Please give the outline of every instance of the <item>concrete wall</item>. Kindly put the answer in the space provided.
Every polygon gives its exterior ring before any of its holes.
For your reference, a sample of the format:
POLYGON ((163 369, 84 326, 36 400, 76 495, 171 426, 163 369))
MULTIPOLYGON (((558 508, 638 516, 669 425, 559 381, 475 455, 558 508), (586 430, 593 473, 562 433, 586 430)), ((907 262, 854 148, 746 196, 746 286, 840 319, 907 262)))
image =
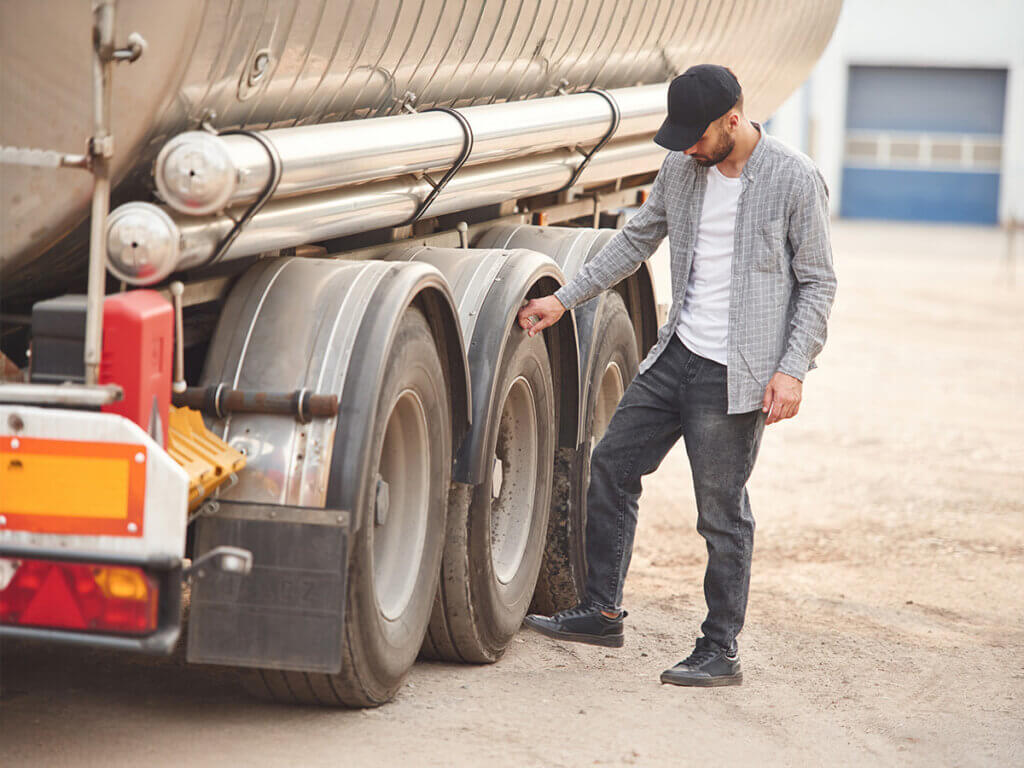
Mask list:
POLYGON ((1004 222, 1012 218, 1024 222, 1024 0, 852 0, 845 0, 835 34, 809 79, 778 111, 770 124, 773 135, 805 151, 818 163, 830 185, 833 212, 839 211, 846 116, 847 77, 850 65, 970 67, 1003 68, 1008 71, 1000 190, 999 219, 1004 222))

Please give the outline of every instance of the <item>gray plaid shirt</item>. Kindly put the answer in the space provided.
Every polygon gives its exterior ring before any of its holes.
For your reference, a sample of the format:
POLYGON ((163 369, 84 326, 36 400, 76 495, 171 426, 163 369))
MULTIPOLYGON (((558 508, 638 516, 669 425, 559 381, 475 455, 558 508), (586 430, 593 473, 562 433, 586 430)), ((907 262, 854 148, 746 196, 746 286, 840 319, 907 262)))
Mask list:
MULTIPOLYGON (((822 175, 809 158, 763 133, 744 169, 736 216, 727 345, 728 413, 742 413, 760 408, 766 386, 777 370, 802 380, 825 343, 827 322, 836 288, 829 234, 828 191, 822 175)), ((681 152, 669 152, 658 172, 648 200, 624 228, 555 295, 569 310, 595 296, 635 271, 656 249, 667 234, 669 239, 673 297, 667 324, 660 328, 657 342, 640 366, 641 373, 651 366, 665 348, 679 323, 707 184, 707 170, 681 152)))

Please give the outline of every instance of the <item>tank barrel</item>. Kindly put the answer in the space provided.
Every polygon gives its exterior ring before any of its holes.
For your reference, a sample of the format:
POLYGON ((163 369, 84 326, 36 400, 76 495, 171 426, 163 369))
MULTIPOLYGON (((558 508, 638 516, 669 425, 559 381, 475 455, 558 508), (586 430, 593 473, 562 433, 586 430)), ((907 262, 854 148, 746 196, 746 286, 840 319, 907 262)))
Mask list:
POLYGON ((842 0, 659 2, 613 0, 600 4, 522 0, 514 13, 491 2, 320 0, 210 2, 199 0, 68 3, 64 0, 0 3, 0 77, 7 114, 0 153, 0 205, 8 214, 0 250, 0 301, 23 312, 33 301, 64 291, 85 292, 93 186, 90 179, 24 168, 26 164, 51 168, 83 166, 94 152, 82 149, 95 132, 96 105, 89 89, 96 10, 116 7, 118 33, 109 34, 101 49, 111 63, 138 61, 117 70, 115 97, 104 106, 117 147, 104 161, 111 194, 116 201, 150 200, 155 180, 162 204, 200 218, 257 204, 268 191, 281 200, 424 171, 436 182, 461 158, 463 143, 461 116, 468 114, 476 142, 458 176, 475 166, 575 146, 592 148, 611 127, 610 105, 588 88, 614 92, 623 117, 613 140, 652 133, 664 107, 663 83, 700 60, 730 64, 746 89, 746 112, 764 120, 808 74, 827 42, 837 19, 842 0), (209 128, 205 141, 193 133, 199 125, 209 128), (461 117, 427 110, 451 108, 461 117), (419 113, 402 114, 411 101, 419 113))
MULTIPOLYGON (((281 177, 272 196, 281 197, 312 193, 351 184, 446 168, 456 161, 463 147, 464 134, 459 122, 443 112, 422 113, 261 131, 260 136, 275 148, 281 164, 281 177)), ((174 210, 193 215, 205 215, 258 199, 272 177, 273 161, 265 147, 244 132, 218 136, 205 131, 190 131, 174 137, 161 148, 153 170, 159 196, 174 210)), ((566 147, 595 144, 607 133, 613 116, 608 101, 594 93, 583 93, 473 107, 460 110, 472 129, 473 143, 467 166, 566 147)), ((665 116, 666 83, 609 91, 622 114, 615 138, 654 133, 665 116)))

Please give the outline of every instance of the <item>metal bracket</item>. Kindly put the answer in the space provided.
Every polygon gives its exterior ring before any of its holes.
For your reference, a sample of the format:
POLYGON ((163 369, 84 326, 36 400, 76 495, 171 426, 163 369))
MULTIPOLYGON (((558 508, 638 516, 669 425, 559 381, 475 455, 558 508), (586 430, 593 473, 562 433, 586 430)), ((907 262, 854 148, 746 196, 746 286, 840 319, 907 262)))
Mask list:
POLYGON ((6 164, 48 168, 74 168, 91 171, 91 158, 89 154, 84 155, 66 154, 51 150, 6 146, 0 146, 0 164, 6 164))
POLYGON ((609 142, 616 132, 621 122, 621 111, 614 97, 607 91, 603 89, 591 88, 583 92, 597 94, 606 100, 612 110, 612 119, 609 129, 601 139, 589 152, 585 153, 582 161, 576 169, 568 183, 556 192, 563 192, 575 186, 583 172, 596 154, 601 149, 609 142))
POLYGON ((253 564, 253 556, 251 551, 237 547, 222 545, 214 548, 200 556, 187 567, 182 570, 183 578, 190 582, 195 578, 204 578, 209 568, 228 574, 246 575, 251 572, 253 564))
POLYGON ((116 63, 132 63, 136 61, 144 54, 147 49, 148 45, 145 39, 137 32, 133 32, 128 35, 126 46, 122 48, 116 48, 110 52, 110 59, 116 63))
POLYGON ((397 226, 411 226, 419 220, 430 206, 468 159, 473 149, 474 139, 472 128, 467 118, 461 113, 454 109, 447 107, 437 107, 418 112, 412 107, 408 100, 411 95, 413 101, 414 95, 406 93, 407 101, 403 103, 403 107, 410 109, 415 113, 420 114, 427 112, 443 112, 449 114, 458 121, 463 132, 463 147, 455 162, 442 177, 438 182, 434 182, 428 174, 422 176, 433 189, 420 204, 411 218, 397 226))
POLYGON ((416 114, 417 111, 414 105, 416 100, 416 94, 411 91, 406 91, 401 98, 396 98, 397 106, 397 110, 400 112, 406 112, 410 114, 416 114))

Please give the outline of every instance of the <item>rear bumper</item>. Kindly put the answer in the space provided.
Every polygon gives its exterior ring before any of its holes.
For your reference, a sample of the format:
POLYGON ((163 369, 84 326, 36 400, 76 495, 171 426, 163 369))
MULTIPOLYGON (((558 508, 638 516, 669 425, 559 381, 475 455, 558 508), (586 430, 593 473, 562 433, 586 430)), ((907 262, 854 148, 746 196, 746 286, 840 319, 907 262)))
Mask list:
POLYGON ((37 559, 67 562, 84 562, 141 567, 156 579, 160 592, 157 629, 147 636, 125 636, 38 627, 0 624, 0 639, 13 638, 151 654, 168 654, 172 652, 181 633, 183 584, 182 572, 183 564, 180 558, 140 558, 76 556, 65 551, 58 551, 0 546, 0 557, 16 559, 37 559))
POLYGON ((126 635, 17 624, 0 624, 0 638, 21 638, 147 653, 169 653, 176 644, 182 625, 182 573, 188 515, 188 476, 163 448, 133 422, 114 414, 68 409, 2 404, 0 408, 0 481, 10 492, 0 499, 0 557, 18 560, 39 560, 142 568, 159 586, 155 628, 146 635, 126 635), (122 497, 107 492, 120 476, 109 467, 117 465, 127 474, 122 497), (58 486, 64 489, 63 495, 53 489, 58 486))

